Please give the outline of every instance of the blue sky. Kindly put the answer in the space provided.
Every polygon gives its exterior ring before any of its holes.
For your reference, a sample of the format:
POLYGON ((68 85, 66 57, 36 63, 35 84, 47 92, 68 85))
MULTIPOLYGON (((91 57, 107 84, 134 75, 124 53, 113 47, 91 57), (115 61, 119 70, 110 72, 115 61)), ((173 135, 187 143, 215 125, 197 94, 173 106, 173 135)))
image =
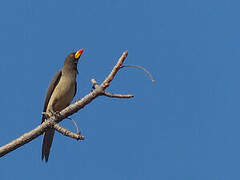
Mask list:
MULTIPOLYGON (((79 62, 78 90, 76 98, 82 97, 91 90, 90 78, 95 78, 99 83, 105 78, 123 51, 128 50, 129 54, 125 64, 136 64, 147 68, 157 80, 153 84, 146 74, 137 69, 126 68, 120 71, 108 90, 114 93, 131 93, 136 96, 132 99, 112 99, 100 97, 72 117, 78 122, 79 127, 86 138, 82 143, 56 133, 48 164, 41 161, 41 148, 42 136, 0 159, 0 179, 56 179, 60 180, 69 179, 75 180, 79 179, 150 180, 158 179, 177 180, 239 180, 240 144, 239 120, 240 92, 239 78, 240 74, 240 48, 239 1, 213 0, 204 0, 200 1, 186 0, 157 1, 151 0, 114 1, 110 0, 94 1, 61 1, 53 0, 49 1, 13 0, 0 2, 0 53, 1 106, 0 146, 5 144, 40 124, 44 98, 47 87, 52 77, 62 65, 66 56, 73 51, 84 47, 85 51, 79 62)), ((61 125, 74 131, 72 122, 66 119, 61 125)))

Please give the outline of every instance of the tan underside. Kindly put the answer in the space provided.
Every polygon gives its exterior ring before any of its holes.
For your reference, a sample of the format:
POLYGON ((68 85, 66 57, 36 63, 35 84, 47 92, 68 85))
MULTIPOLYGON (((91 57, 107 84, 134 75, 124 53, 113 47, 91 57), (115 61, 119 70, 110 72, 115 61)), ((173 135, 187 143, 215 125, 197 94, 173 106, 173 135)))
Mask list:
POLYGON ((75 78, 71 78, 63 75, 60 80, 58 84, 54 90, 48 104, 46 112, 50 115, 52 115, 51 110, 55 111, 53 112, 60 111, 66 107, 70 104, 74 96, 75 92, 75 78))

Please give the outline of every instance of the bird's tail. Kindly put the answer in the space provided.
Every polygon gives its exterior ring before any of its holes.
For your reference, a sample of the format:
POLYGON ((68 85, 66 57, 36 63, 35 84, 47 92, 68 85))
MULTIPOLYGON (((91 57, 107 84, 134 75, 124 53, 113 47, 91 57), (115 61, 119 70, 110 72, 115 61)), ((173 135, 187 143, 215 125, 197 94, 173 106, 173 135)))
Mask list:
POLYGON ((50 149, 52 144, 55 131, 54 129, 49 129, 51 130, 46 131, 44 134, 42 146, 42 160, 43 160, 45 156, 45 161, 48 162, 49 155, 50 153, 50 149))

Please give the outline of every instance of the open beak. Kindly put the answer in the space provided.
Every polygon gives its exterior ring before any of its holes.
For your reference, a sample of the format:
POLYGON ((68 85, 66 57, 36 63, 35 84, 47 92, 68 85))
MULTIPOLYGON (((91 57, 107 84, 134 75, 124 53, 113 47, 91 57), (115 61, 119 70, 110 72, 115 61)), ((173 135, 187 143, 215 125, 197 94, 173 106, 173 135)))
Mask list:
POLYGON ((75 59, 79 59, 84 50, 85 49, 81 49, 75 53, 75 59))

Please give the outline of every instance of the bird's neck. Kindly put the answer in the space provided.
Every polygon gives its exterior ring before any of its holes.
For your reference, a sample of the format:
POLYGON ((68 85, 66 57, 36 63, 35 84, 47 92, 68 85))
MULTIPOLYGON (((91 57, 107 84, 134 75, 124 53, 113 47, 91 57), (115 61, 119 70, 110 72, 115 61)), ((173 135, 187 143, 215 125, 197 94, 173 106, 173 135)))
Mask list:
POLYGON ((62 76, 72 77, 76 78, 78 72, 77 71, 77 70, 70 68, 72 69, 68 68, 70 69, 64 68, 62 70, 62 76))

